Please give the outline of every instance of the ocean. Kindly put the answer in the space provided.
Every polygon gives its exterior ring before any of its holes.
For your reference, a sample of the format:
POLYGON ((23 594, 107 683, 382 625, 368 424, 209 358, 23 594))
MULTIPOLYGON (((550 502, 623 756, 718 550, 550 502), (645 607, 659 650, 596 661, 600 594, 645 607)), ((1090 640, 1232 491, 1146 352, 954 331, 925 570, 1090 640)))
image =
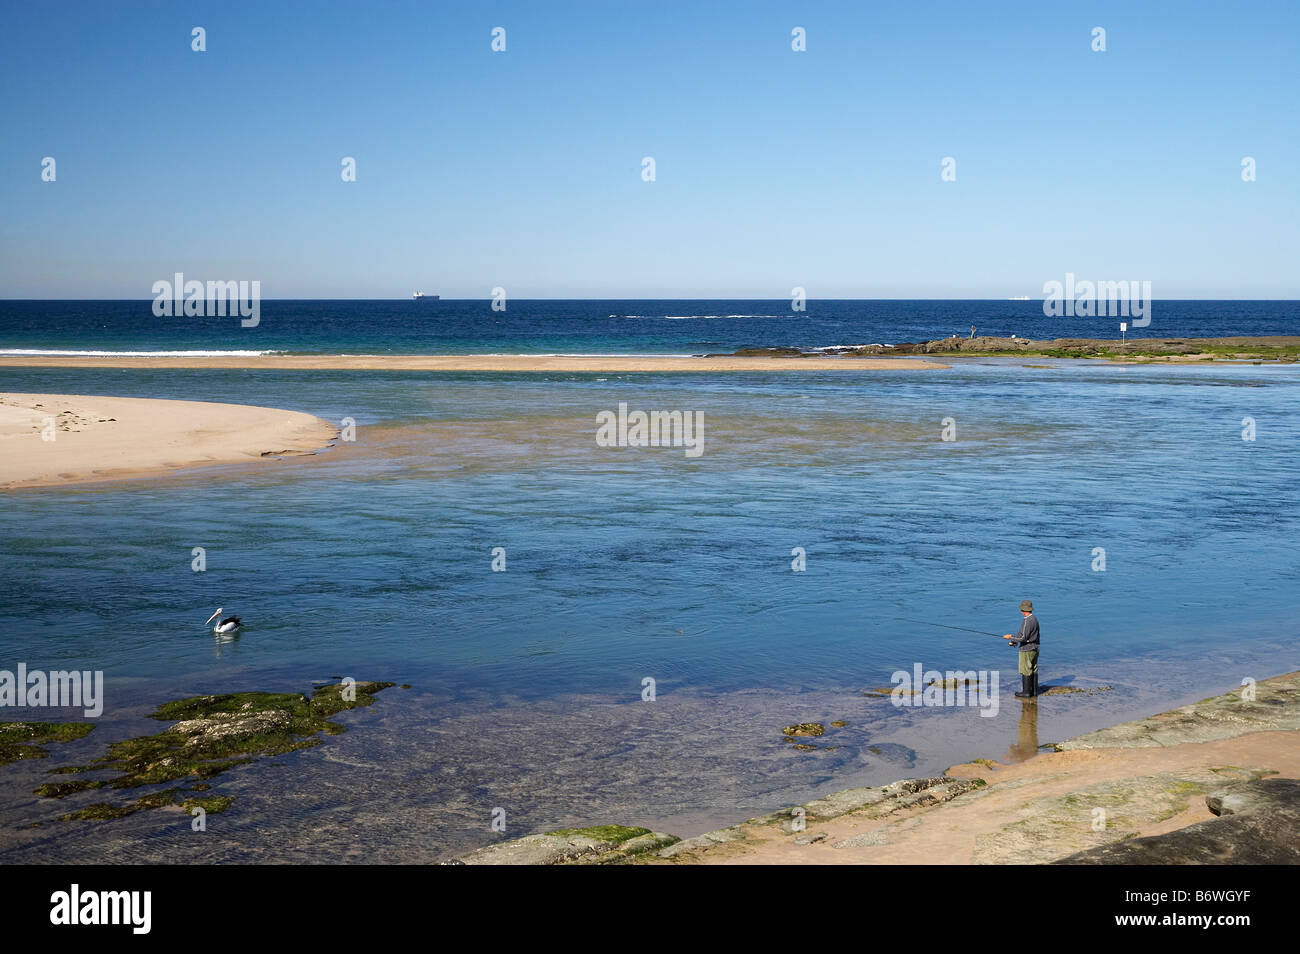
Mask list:
MULTIPOLYGON (((0 368, 0 389, 254 403, 356 421, 356 439, 316 456, 125 482, 6 493, 0 513, 2 668, 104 670, 108 697, 96 731, 40 760, 0 768, 0 858, 6 861, 434 861, 496 840, 576 824, 640 824, 686 836, 839 789, 934 773, 975 756, 1024 758, 1040 745, 1297 668, 1296 462, 1300 365, 1153 365, 987 358, 940 371, 632 374, 0 368), (50 821, 71 807, 31 795, 50 767, 94 758, 111 740, 160 728, 145 716, 157 703, 184 695, 251 689, 299 691, 337 675, 408 684, 341 718, 351 730, 316 747, 230 771, 212 785, 237 801, 199 836, 178 812, 152 810, 98 825, 50 821), (867 692, 920 663, 925 669, 998 671, 1004 698, 995 718, 971 708, 901 708, 867 692), (705 451, 598 446, 596 416, 619 406, 703 413, 705 451), (1043 684, 1098 690, 1018 704, 1014 652, 992 635, 1016 629, 1020 599, 1033 599, 1043 630, 1043 684), (784 742, 783 725, 845 720, 807 751, 784 742), (217 642, 203 622, 219 605, 247 622, 237 641, 217 642), (206 570, 191 570, 193 547, 206 549, 206 570)), ((155 319, 147 302, 0 302, 0 351, 695 354, 753 346, 820 347, 919 340, 957 333, 1115 337, 1098 319, 1044 319, 1039 302, 810 302, 807 315, 790 314, 788 302, 512 302, 499 314, 485 302, 265 302, 256 330, 229 319, 155 319)), ((1156 302, 1147 336, 1300 334, 1298 302, 1156 302)), ((68 712, 22 710, 3 718, 80 718, 68 712)))
MULTIPOLYGON (((747 346, 818 348, 922 340, 969 334, 971 324, 983 335, 1041 338, 1070 337, 1119 338, 1119 319, 1044 316, 1042 302, 981 300, 809 301, 804 312, 793 312, 790 301, 722 300, 635 301, 631 300, 507 300, 505 311, 494 311, 489 299, 430 301, 262 301, 258 326, 244 328, 237 317, 155 317, 151 301, 0 301, 0 354, 68 351, 177 353, 412 354, 695 354, 730 351, 747 346)), ((1155 301, 1148 327, 1127 329, 1131 337, 1300 334, 1300 303, 1289 301, 1155 301)))

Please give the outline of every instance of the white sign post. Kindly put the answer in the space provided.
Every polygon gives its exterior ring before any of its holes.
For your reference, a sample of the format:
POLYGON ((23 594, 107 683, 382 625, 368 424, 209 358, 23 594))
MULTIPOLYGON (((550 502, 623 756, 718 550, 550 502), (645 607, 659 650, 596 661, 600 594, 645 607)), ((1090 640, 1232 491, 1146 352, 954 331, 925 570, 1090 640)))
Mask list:
POLYGON ((1123 339, 1126 344, 1126 338, 1127 322, 1120 322, 1120 328, 1122 333, 1124 337, 1123 339))

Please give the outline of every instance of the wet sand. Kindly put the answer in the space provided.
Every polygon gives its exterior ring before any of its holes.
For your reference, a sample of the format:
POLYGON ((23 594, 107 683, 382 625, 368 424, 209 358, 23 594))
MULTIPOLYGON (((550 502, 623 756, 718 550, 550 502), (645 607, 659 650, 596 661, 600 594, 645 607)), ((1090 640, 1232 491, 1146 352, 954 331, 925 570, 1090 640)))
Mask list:
POLYGON ((267 458, 315 453, 338 435, 334 425, 305 413, 263 407, 202 402, 56 394, 0 393, 0 490, 42 487, 153 475, 205 465, 254 462, 267 458))
POLYGON ((1152 803, 1150 810, 1123 813, 1125 838, 1165 834, 1215 817, 1205 804, 1206 789, 1237 780, 1224 771, 1233 766, 1300 779, 1300 731, 1255 733, 1224 741, 1182 744, 1160 749, 1112 749, 1045 753, 1027 762, 1012 765, 975 763, 953 766, 948 773, 953 778, 982 778, 989 787, 935 806, 921 806, 884 818, 865 819, 853 814, 808 825, 808 833, 825 833, 825 838, 807 845, 772 825, 756 831, 753 842, 726 851, 726 846, 692 855, 690 862, 708 864, 1008 864, 1043 863, 1114 840, 1115 836, 1092 830, 1093 810, 1121 805, 1135 793, 1134 779, 1164 780, 1172 796, 1152 803), (1065 806, 1078 806, 1072 817, 1065 806))

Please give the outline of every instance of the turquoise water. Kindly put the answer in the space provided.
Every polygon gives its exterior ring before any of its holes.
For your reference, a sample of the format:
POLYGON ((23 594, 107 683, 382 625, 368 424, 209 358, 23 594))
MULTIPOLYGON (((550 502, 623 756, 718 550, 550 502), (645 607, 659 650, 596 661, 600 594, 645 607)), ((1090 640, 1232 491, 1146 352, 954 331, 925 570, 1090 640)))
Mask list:
POLYGON ((112 835, 20 830, 55 811, 26 793, 42 779, 33 764, 14 767, 0 800, 7 853, 16 860, 116 851, 141 859, 238 860, 265 856, 326 861, 352 850, 396 860, 426 860, 499 838, 486 823, 491 807, 508 805, 512 836, 579 821, 653 823, 682 835, 828 790, 917 774, 1014 744, 1023 712, 1009 697, 995 719, 969 712, 910 712, 860 695, 902 668, 999 669, 1005 695, 1014 681, 1015 654, 995 638, 902 621, 901 617, 1001 633, 1016 628, 1020 599, 1033 598, 1042 624, 1044 683, 1115 686, 1109 693, 1042 699, 1036 729, 1043 742, 1297 668, 1295 456, 1300 373, 1295 366, 1148 366, 992 360, 941 371, 711 375, 488 374, 0 369, 2 390, 113 394, 272 405, 358 422, 357 440, 310 457, 122 483, 6 494, 0 516, 5 661, 0 668, 104 669, 109 697, 99 730, 66 752, 97 754, 110 739, 158 727, 139 718, 156 702, 192 693, 255 688, 300 690, 336 674, 413 684, 386 692, 345 737, 217 780, 213 790, 241 794, 218 836, 200 843, 175 834, 183 824, 154 811, 113 823, 112 835), (596 414, 623 401, 634 408, 703 411, 706 452, 596 446, 596 414), (789 752, 779 728, 792 721, 850 719, 834 751, 789 752), (247 621, 239 640, 219 644, 202 624, 219 605, 247 621), (190 570, 194 546, 207 548, 207 572, 190 570), (492 548, 506 548, 507 571, 491 572, 492 548), (792 547, 806 549, 806 572, 791 571, 792 547), (656 679, 658 700, 641 702, 643 678, 656 679), (952 417, 958 440, 941 441, 941 420, 952 417), (1257 440, 1241 440, 1245 416, 1256 420, 1257 440), (1106 571, 1093 571, 1095 547, 1106 549, 1106 571))

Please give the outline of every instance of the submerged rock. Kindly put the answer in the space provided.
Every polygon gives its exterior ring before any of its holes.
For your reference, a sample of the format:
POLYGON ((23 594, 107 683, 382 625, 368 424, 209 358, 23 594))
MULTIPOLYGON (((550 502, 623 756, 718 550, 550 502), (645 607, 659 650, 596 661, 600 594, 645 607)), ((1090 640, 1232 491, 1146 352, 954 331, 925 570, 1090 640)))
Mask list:
POLYGON ((28 722, 0 722, 0 765, 26 759, 45 758, 49 755, 45 748, 47 744, 68 742, 82 738, 94 729, 94 724, 89 722, 76 723, 28 722))
POLYGON ((959 679, 955 677, 938 680, 931 680, 926 686, 937 686, 944 689, 956 689, 963 686, 972 687, 978 687, 979 683, 978 678, 974 679, 959 679))
POLYGON ((1087 687, 1065 686, 1045 686, 1040 690, 1039 695, 1082 694, 1094 694, 1113 691, 1114 686, 1106 685, 1091 687, 1087 687))
POLYGON ((782 731, 785 736, 810 737, 819 737, 825 733, 825 726, 820 723, 802 723, 784 727, 782 731))
MULTIPOLYGON (((150 717, 176 723, 159 733, 110 743, 108 754, 88 764, 52 770, 59 775, 112 771, 116 777, 41 784, 35 792, 43 797, 63 798, 78 792, 108 787, 119 790, 194 778, 193 790, 207 790, 202 782, 234 766, 320 744, 319 735, 343 733, 347 727, 328 719, 341 711, 373 704, 374 694, 395 684, 379 682, 334 683, 316 688, 310 698, 302 694, 252 692, 191 697, 162 704, 150 717)), ((179 788, 144 796, 131 805, 95 804, 63 816, 64 820, 117 818, 141 810, 176 804, 217 812, 229 806, 231 799, 220 795, 182 800, 179 788)))

